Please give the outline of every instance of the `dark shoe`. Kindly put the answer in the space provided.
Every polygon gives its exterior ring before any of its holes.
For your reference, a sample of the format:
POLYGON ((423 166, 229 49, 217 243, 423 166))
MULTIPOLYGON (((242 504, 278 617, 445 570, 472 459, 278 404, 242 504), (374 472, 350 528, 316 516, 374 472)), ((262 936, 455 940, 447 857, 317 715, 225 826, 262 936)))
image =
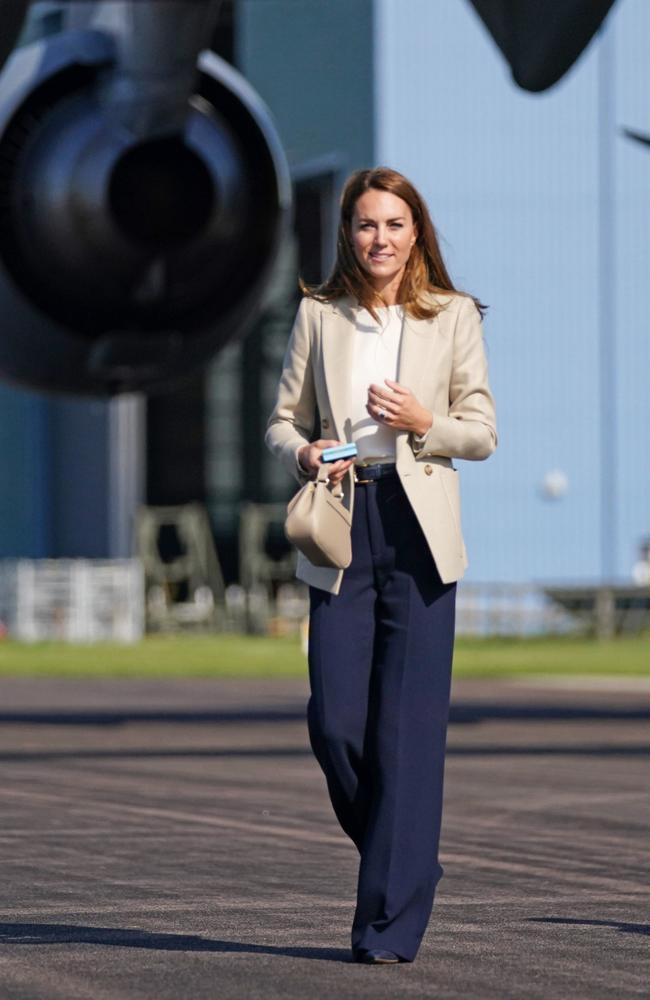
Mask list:
POLYGON ((370 949, 357 952, 355 956, 355 961, 366 964, 396 964, 400 962, 399 956, 392 952, 387 950, 370 949))

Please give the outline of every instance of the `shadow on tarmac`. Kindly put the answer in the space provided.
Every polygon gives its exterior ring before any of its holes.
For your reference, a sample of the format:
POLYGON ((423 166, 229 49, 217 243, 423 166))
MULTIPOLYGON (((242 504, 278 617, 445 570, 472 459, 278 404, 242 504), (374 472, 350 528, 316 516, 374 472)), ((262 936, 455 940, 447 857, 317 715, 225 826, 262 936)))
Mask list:
POLYGON ((87 944, 166 951, 264 954, 298 958, 351 963, 353 959, 349 950, 337 948, 309 947, 280 947, 243 942, 216 940, 193 935, 162 933, 153 933, 141 930, 94 927, 60 924, 20 923, 0 923, 0 943, 6 945, 87 944))
MULTIPOLYGON (((243 758, 248 757, 283 758, 313 756, 310 747, 257 746, 232 748, 176 748, 154 749, 139 748, 127 749, 84 749, 12 751, 0 752, 0 762, 8 763, 73 759, 78 760, 101 760, 177 758, 243 758)), ((474 746, 448 746, 447 756, 584 756, 618 757, 623 756, 645 757, 650 755, 650 745, 592 744, 545 744, 537 745, 515 744, 482 744, 474 746)))
POLYGON ((546 923, 552 924, 589 926, 606 927, 613 928, 623 933, 628 933, 644 935, 650 935, 650 924, 639 924, 593 919, 562 918, 558 917, 546 917, 544 918, 527 918, 527 922, 546 923))
MULTIPOLYGON (((33 724, 72 726, 117 726, 131 723, 176 724, 202 724, 206 725, 225 724, 282 723, 298 722, 306 720, 306 702, 297 707, 232 710, 111 710, 103 711, 81 710, 62 710, 10 711, 0 712, 0 724, 33 724)), ((638 707, 619 707, 543 704, 528 705, 469 702, 457 702, 451 705, 450 720, 452 724, 474 724, 494 720, 519 721, 650 721, 650 705, 638 707)))

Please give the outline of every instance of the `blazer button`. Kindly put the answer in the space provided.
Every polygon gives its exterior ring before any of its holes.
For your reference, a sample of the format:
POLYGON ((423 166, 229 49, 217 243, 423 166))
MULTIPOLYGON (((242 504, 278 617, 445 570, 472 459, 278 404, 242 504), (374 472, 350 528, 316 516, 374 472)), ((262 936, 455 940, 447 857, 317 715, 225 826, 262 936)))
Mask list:
POLYGON ((329 428, 329 421, 327 418, 323 418, 321 422, 322 423, 322 427, 325 429, 329 428))
POLYGON ((427 464, 424 468, 424 473, 428 476, 432 475, 433 469, 431 465, 427 464))

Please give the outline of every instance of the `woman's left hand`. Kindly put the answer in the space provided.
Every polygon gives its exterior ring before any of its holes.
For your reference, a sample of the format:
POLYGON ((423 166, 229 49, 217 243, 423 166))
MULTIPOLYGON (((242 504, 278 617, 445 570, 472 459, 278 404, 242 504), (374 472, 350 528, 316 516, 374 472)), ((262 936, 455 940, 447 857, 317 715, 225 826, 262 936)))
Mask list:
POLYGON ((412 432, 419 436, 424 436, 431 426, 433 421, 432 413, 420 404, 411 391, 397 382, 389 379, 385 379, 386 387, 375 384, 369 385, 367 411, 378 423, 382 423, 394 429, 412 432))

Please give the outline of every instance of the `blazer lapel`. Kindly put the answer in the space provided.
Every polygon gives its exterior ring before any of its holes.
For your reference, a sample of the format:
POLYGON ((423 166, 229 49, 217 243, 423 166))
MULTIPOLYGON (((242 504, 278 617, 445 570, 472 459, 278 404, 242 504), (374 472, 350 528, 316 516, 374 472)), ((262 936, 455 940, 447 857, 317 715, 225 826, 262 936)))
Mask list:
POLYGON ((398 361, 397 381, 410 390, 418 398, 422 379, 430 373, 430 365, 434 342, 437 331, 437 318, 430 320, 418 320, 406 314, 404 318, 398 361))
MULTIPOLYGON (((404 318, 398 361, 397 381, 412 392, 415 397, 419 399, 421 386, 424 378, 431 377, 431 369, 434 345, 437 332, 437 318, 426 320, 418 320, 406 314, 404 318)), ((403 475, 409 475, 411 471, 411 462, 401 460, 410 449, 408 432, 404 431, 396 434, 396 461, 403 475)))
POLYGON ((322 314, 321 337, 321 344, 326 391, 329 399, 333 430, 332 436, 342 441, 350 441, 348 386, 353 352, 353 336, 356 310, 349 299, 343 298, 334 303, 333 310, 324 310, 322 314))

